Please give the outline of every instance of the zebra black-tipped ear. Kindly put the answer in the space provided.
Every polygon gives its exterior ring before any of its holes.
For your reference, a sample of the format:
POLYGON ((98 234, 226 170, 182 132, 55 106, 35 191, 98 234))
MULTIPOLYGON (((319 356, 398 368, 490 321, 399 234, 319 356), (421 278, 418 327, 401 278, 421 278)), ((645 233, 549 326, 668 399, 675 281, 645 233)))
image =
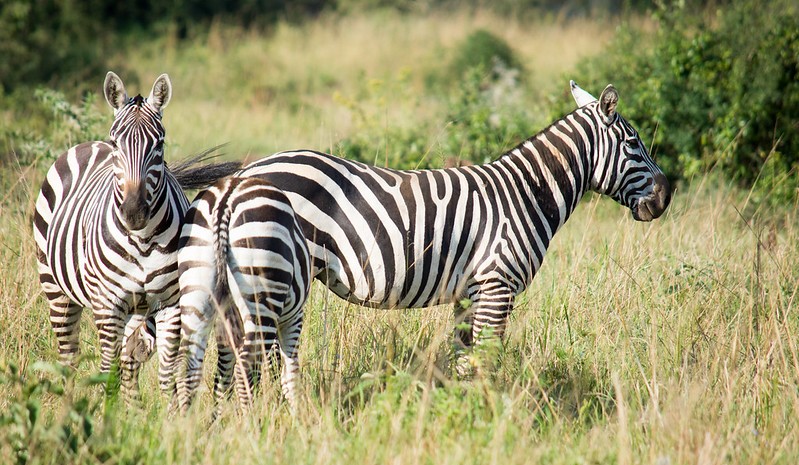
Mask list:
POLYGON ((615 116, 616 112, 616 108, 619 98, 618 92, 612 84, 610 84, 603 90, 599 100, 599 110, 605 120, 605 124, 610 124, 615 116))
POLYGON ((115 114, 128 100, 124 85, 120 77, 111 71, 109 71, 106 76, 104 83, 104 94, 107 102, 114 110, 115 114))
POLYGON ((157 78, 154 84, 148 99, 148 101, 157 111, 162 112, 164 108, 166 108, 171 98, 172 92, 172 87, 171 82, 167 74, 165 73, 157 78))
POLYGON ((595 97, 581 88, 572 80, 570 80, 570 88, 572 95, 576 102, 578 107, 582 107, 597 100, 595 97))

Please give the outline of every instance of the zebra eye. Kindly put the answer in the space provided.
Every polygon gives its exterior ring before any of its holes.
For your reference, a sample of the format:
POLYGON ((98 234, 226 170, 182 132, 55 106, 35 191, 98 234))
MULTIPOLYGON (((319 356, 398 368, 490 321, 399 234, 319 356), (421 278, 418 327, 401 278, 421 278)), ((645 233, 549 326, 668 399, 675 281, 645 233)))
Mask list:
POLYGON ((633 150, 637 150, 640 146, 639 142, 637 138, 633 138, 625 140, 625 144, 629 149, 633 150))

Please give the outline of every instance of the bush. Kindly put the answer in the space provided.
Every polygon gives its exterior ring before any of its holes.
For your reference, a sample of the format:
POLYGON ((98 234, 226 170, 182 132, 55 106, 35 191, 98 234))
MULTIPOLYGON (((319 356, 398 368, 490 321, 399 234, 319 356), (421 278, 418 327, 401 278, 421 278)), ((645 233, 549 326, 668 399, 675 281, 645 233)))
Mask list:
POLYGON ((783 198, 797 195, 799 163, 799 17, 797 5, 787 0, 780 0, 766 4, 752 0, 736 0, 712 18, 685 7, 662 8, 654 15, 659 28, 650 37, 628 26, 622 28, 606 54, 587 61, 577 70, 578 80, 584 87, 597 91, 612 81, 622 92, 621 112, 639 128, 644 139, 653 137, 659 162, 670 177, 688 178, 711 169, 719 170, 742 185, 780 192, 783 198))
POLYGON ((0 127, 0 141, 5 146, 0 152, 0 163, 6 164, 15 163, 29 165, 41 160, 51 162, 71 146, 87 141, 108 139, 108 116, 99 112, 95 103, 97 99, 96 94, 88 93, 79 105, 70 103, 64 94, 50 89, 40 88, 33 92, 34 99, 26 105, 30 108, 26 124, 0 127))
MULTIPOLYGON (((37 362, 28 370, 21 370, 13 363, 0 368, 0 384, 10 394, 0 415, 0 456, 13 457, 17 464, 54 462, 67 463, 79 455, 95 431, 95 417, 102 407, 102 402, 83 396, 75 397, 74 389, 64 387, 76 385, 74 371, 59 364, 37 362), (58 398, 63 404, 62 412, 55 414, 49 412, 42 406, 58 398)), ((97 375, 80 381, 80 385, 95 386, 103 383, 107 376, 97 375)))
POLYGON ((521 62, 507 42, 488 31, 479 29, 470 34, 455 50, 453 59, 450 68, 450 76, 456 80, 464 78, 467 74, 476 70, 490 73, 492 79, 496 79, 500 77, 494 70, 498 67, 502 67, 524 71, 521 62))

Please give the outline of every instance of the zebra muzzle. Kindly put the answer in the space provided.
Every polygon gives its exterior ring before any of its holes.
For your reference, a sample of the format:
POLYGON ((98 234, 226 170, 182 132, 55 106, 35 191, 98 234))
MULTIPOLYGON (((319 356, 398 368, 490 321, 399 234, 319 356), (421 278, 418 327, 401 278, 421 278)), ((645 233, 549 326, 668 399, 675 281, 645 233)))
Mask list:
POLYGON ((651 221, 661 216, 665 211, 670 203, 671 197, 671 190, 670 185, 666 177, 662 173, 658 173, 655 177, 653 190, 652 194, 639 200, 632 210, 634 219, 638 221, 651 221))
POLYGON ((138 185, 134 185, 133 188, 126 190, 120 209, 121 217, 130 230, 140 230, 145 228, 149 219, 150 209, 146 201, 146 195, 138 185))

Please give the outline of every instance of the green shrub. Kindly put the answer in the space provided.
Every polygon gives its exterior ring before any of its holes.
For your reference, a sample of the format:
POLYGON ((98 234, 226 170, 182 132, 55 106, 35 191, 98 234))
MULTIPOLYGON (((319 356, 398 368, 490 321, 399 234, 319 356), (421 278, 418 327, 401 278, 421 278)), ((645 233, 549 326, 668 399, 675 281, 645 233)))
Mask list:
MULTIPOLYGON (((778 0, 767 4, 752 0, 735 0, 712 17, 684 7, 664 7, 656 13, 657 29, 653 34, 645 34, 628 25, 622 28, 605 54, 585 62, 577 71, 576 78, 583 87, 597 92, 612 81, 621 91, 620 111, 640 129, 644 139, 653 138, 658 161, 671 177, 688 178, 715 168, 741 184, 793 196, 797 194, 799 162, 799 6, 788 0, 778 0)), ((563 106, 555 105, 557 114, 564 110, 563 106)))
MULTIPOLYGON (((101 402, 84 396, 74 397, 75 371, 58 364, 37 361, 29 370, 21 370, 13 363, 0 368, 0 385, 10 393, 0 417, 0 455, 13 456, 17 464, 51 462, 67 463, 81 454, 81 450, 94 433, 97 414, 102 406, 101 402), (54 414, 43 406, 57 398, 63 405, 62 412, 54 414), (65 385, 73 386, 65 389, 65 385)), ((81 381, 79 385, 96 386, 104 380, 103 376, 96 376, 81 381)))
POLYGON ((11 162, 28 165, 39 160, 53 161, 56 157, 73 145, 91 140, 103 140, 107 138, 109 116, 98 112, 96 103, 97 95, 89 93, 79 104, 72 104, 63 93, 50 89, 40 88, 33 92, 34 99, 28 104, 29 112, 26 123, 0 128, 0 139, 5 145, 4 150, 0 152, 0 162, 11 162))
POLYGON ((489 74, 494 79, 500 78, 500 74, 496 72, 496 68, 500 67, 510 68, 522 71, 523 67, 520 60, 510 46, 503 39, 484 29, 478 29, 467 36, 465 40, 456 47, 450 67, 450 77, 456 80, 464 78, 468 73, 478 70, 489 74))
POLYGON ((497 158, 532 134, 531 116, 525 107, 521 105, 521 88, 517 79, 518 73, 514 68, 505 68, 499 62, 494 68, 492 73, 485 73, 479 68, 474 68, 466 73, 459 83, 459 87, 450 97, 449 110, 446 117, 451 123, 441 142, 441 153, 474 163, 484 163, 497 158))

